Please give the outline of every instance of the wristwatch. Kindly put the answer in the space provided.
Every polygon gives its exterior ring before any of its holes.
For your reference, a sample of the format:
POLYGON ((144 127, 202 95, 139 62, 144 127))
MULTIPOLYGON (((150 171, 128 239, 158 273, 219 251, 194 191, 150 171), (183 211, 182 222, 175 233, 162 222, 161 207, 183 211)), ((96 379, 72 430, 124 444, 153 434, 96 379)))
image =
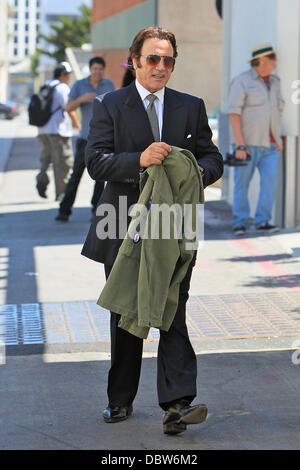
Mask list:
POLYGON ((236 149, 237 150, 247 150, 247 147, 243 145, 239 145, 241 146, 237 146, 236 149))

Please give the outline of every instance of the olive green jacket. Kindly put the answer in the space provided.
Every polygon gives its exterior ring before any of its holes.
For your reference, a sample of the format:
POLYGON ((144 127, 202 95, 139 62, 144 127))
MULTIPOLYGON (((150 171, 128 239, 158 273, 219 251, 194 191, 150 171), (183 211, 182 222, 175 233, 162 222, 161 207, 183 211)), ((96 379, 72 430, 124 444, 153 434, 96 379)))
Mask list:
POLYGON ((132 218, 126 235, 106 283, 97 303, 101 306, 122 316, 118 326, 141 338, 147 338, 150 326, 167 331, 171 325, 177 309, 180 283, 183 279, 197 247, 197 227, 199 203, 204 203, 204 190, 200 170, 196 160, 191 152, 173 146, 171 151, 161 165, 151 165, 140 176, 140 198, 130 214, 132 218), (159 210, 163 212, 163 217, 159 217, 159 210), (187 207, 191 209, 189 218, 187 207))

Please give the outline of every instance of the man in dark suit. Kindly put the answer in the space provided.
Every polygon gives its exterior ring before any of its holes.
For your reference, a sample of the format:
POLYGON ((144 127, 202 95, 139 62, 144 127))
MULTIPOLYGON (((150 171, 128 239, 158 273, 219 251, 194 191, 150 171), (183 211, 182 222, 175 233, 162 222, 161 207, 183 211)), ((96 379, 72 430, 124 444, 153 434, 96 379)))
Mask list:
MULTIPOLYGON (((121 207, 125 200, 128 208, 139 199, 139 173, 151 165, 161 165, 173 146, 191 150, 198 162, 202 173, 204 186, 211 184, 221 177, 223 170, 223 158, 211 140, 212 134, 209 127, 204 102, 200 99, 165 87, 174 68, 177 49, 175 36, 170 32, 158 27, 148 27, 140 31, 134 39, 130 51, 129 62, 135 70, 136 80, 127 87, 108 94, 95 100, 86 152, 86 165, 89 173, 94 180, 105 180, 107 183, 82 251, 83 255, 104 264, 107 278, 122 242, 129 219, 128 213, 121 207), (109 220, 107 213, 108 207, 114 207, 116 237, 105 238, 104 226, 109 220)), ((163 423, 165 434, 176 434, 184 431, 187 424, 199 423, 205 420, 207 413, 206 405, 190 405, 196 394, 197 360, 188 336, 185 318, 185 310, 192 272, 196 257, 196 253, 181 284, 176 315, 168 332, 160 331, 157 383, 159 405, 165 412, 163 423)), ((137 392, 140 374, 143 340, 118 327, 119 316, 111 311, 111 366, 108 379, 108 395, 109 403, 102 416, 106 422, 117 422, 128 418, 132 411, 132 404, 137 392)))

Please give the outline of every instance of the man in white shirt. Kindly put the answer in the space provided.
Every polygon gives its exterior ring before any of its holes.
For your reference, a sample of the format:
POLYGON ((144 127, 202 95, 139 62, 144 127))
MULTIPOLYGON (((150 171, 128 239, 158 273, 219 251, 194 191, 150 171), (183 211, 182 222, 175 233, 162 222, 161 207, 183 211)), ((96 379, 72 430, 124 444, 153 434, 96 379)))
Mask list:
POLYGON ((55 87, 51 109, 52 114, 48 122, 43 126, 38 128, 38 140, 41 147, 41 154, 40 158, 41 164, 41 169, 36 178, 37 182, 37 189, 40 196, 46 198, 46 189, 49 183, 49 179, 47 173, 50 163, 52 162, 55 182, 56 200, 60 200, 63 196, 68 179, 69 174, 73 164, 72 133, 72 120, 78 129, 80 129, 80 124, 74 112, 69 113, 65 111, 65 107, 68 101, 70 90, 68 83, 72 69, 68 62, 62 62, 54 69, 54 78, 47 83, 55 87))

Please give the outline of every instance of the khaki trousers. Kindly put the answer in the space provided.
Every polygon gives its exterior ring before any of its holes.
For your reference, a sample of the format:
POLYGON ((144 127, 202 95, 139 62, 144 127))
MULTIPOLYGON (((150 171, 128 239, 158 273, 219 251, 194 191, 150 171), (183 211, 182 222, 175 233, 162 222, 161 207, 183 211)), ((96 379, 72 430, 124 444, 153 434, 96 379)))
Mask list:
POLYGON ((47 171, 51 163, 53 168, 55 184, 56 198, 57 199, 61 198, 64 193, 70 172, 73 166, 73 160, 74 160, 71 137, 64 137, 57 134, 38 134, 38 139, 41 149, 40 159, 41 165, 40 173, 36 177, 38 184, 46 189, 49 183, 49 179, 47 171))

